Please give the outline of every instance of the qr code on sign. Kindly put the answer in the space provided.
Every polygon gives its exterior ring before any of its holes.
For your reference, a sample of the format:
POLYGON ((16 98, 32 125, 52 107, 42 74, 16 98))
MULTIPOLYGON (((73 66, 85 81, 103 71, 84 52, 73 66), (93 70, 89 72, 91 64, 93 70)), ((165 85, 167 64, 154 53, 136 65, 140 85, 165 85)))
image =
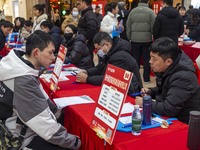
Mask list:
POLYGON ((106 137, 110 139, 112 134, 112 130, 108 129, 106 135, 106 137))

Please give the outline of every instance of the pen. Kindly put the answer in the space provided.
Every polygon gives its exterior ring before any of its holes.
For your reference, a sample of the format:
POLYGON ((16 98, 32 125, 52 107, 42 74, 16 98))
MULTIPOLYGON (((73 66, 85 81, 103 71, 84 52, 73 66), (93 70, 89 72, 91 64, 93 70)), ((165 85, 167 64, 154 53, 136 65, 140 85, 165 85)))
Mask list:
POLYGON ((122 126, 122 128, 125 128, 133 126, 132 125, 132 123, 129 123, 122 126))
POLYGON ((75 76, 77 75, 77 73, 71 72, 72 75, 75 76))
POLYGON ((77 71, 76 73, 73 69, 72 71, 73 73, 77 75, 77 71))
POLYGON ((136 92, 138 93, 134 93, 129 96, 135 97, 138 96, 142 94, 146 94, 143 92, 136 92))

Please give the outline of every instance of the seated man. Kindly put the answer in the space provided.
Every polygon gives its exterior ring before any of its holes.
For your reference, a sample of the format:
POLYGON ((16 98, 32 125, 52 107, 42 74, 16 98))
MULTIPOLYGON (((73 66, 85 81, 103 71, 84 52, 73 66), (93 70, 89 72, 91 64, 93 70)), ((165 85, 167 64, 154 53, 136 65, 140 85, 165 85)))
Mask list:
POLYGON ((62 43, 63 39, 63 37, 61 35, 61 29, 57 26, 53 25, 51 22, 47 21, 43 21, 40 25, 41 30, 43 30, 45 32, 50 34, 54 41, 55 49, 55 50, 54 54, 57 55, 59 50, 60 44, 62 43))
POLYGON ((95 85, 101 85, 103 80, 104 75, 108 64, 111 64, 134 73, 129 90, 129 94, 137 92, 142 88, 142 83, 138 67, 136 62, 134 58, 132 57, 131 52, 131 46, 129 42, 124 40, 117 37, 111 38, 109 34, 104 32, 99 32, 94 36, 93 41, 95 47, 98 51, 102 51, 104 54, 102 61, 95 67, 85 70, 77 74, 76 81, 78 82, 87 83, 95 85))
MULTIPOLYGON (((152 102, 152 112, 161 115, 171 117, 177 117, 181 121, 188 124, 189 118, 189 112, 193 110, 199 110, 200 106, 200 100, 198 90, 198 83, 197 78, 195 74, 195 69, 192 61, 184 52, 180 50, 175 42, 169 38, 163 37, 156 40, 152 45, 150 49, 150 64, 152 69, 155 73, 157 80, 156 78, 157 87, 152 88, 148 89, 143 87, 142 92, 150 94, 155 101, 152 102)), ((142 105, 142 97, 136 97, 136 104, 142 105)))
POLYGON ((0 94, 0 120, 5 121, 5 124, 10 131, 15 135, 13 136, 19 137, 23 123, 28 127, 26 131, 24 136, 23 143, 20 149, 22 149, 25 147, 32 149, 41 150, 56 150, 77 149, 79 148, 81 143, 79 138, 77 136, 67 133, 67 130, 62 125, 58 123, 54 114, 55 114, 57 110, 55 106, 44 91, 38 80, 38 76, 40 75, 40 68, 43 67, 48 68, 55 58, 54 54, 55 48, 51 36, 43 31, 37 30, 28 37, 26 44, 26 53, 23 55, 21 51, 12 50, 5 58, 0 61, 0 83, 1 87, 0 94))

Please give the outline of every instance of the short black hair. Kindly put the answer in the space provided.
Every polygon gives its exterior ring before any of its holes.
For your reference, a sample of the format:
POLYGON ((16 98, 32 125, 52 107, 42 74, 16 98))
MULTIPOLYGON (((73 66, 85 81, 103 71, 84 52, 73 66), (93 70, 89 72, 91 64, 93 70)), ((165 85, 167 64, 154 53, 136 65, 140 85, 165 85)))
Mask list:
POLYGON ((39 10, 39 11, 42 15, 44 12, 45 4, 37 4, 32 7, 36 9, 38 10, 39 10))
POLYGON ((49 21, 44 21, 40 24, 40 28, 42 26, 46 28, 46 27, 50 29, 48 30, 51 30, 53 26, 53 24, 49 21))
POLYGON ((165 60, 169 58, 171 58, 174 62, 181 50, 178 47, 177 43, 176 43, 171 39, 167 37, 162 37, 157 39, 153 42, 153 43, 150 48, 150 51, 153 53, 158 53, 158 56, 162 57, 165 60))
POLYGON ((3 28, 10 28, 8 27, 12 28, 15 26, 9 21, 2 19, 0 22, 0 27, 3 26, 5 27, 3 28))
POLYGON ((96 44, 101 45, 103 41, 106 41, 112 44, 113 42, 112 38, 111 37, 108 33, 104 32, 98 32, 98 34, 97 32, 93 38, 93 43, 96 44))
POLYGON ((97 9, 101 7, 98 5, 94 8, 97 9))
POLYGON ((163 0, 163 3, 165 3, 169 6, 173 6, 173 0, 163 0))
POLYGON ((91 5, 92 1, 93 0, 82 0, 82 2, 85 2, 87 6, 91 5))
POLYGON ((140 0, 141 3, 148 3, 149 0, 140 0))
POLYGON ((24 24, 25 26, 29 27, 33 27, 33 22, 30 20, 26 20, 24 24))
POLYGON ((26 55, 31 56, 32 51, 36 48, 37 48, 41 51, 43 51, 47 46, 48 48, 48 46, 49 43, 53 43, 53 40, 50 34, 46 33, 45 32, 40 30, 37 30, 29 36, 26 42, 26 55))

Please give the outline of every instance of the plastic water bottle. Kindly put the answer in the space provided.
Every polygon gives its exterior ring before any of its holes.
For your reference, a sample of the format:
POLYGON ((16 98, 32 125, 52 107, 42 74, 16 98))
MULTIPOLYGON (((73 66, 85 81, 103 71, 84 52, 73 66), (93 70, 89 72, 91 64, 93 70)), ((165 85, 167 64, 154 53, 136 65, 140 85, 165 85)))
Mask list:
POLYGON ((132 134, 137 136, 141 134, 142 120, 142 116, 139 109, 139 105, 135 105, 134 108, 134 110, 132 114, 132 134))
POLYGON ((151 125, 152 117, 152 100, 151 96, 147 95, 143 97, 143 105, 142 110, 143 108, 142 113, 143 111, 142 115, 143 121, 142 119, 142 124, 145 125, 151 125))

